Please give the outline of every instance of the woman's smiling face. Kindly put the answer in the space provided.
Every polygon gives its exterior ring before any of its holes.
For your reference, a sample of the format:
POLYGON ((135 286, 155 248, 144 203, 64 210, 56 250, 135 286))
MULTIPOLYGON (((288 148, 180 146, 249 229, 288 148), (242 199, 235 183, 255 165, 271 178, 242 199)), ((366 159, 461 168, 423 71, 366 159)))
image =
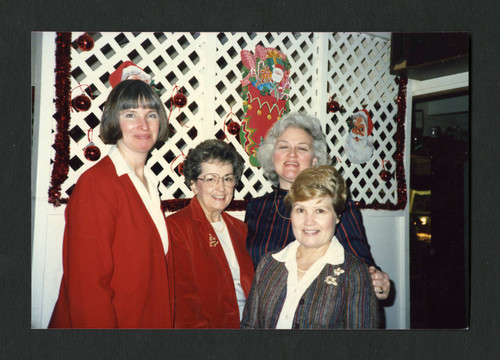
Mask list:
POLYGON ((120 111, 119 120, 120 127, 122 134, 122 138, 117 141, 119 147, 123 147, 132 152, 137 153, 147 153, 155 144, 158 138, 159 128, 159 115, 157 111, 153 109, 143 108, 133 108, 120 111))
POLYGON ((304 248, 319 248, 328 246, 334 235, 339 219, 332 206, 332 199, 328 196, 321 198, 315 198, 308 200, 295 202, 292 206, 291 213, 291 219, 292 229, 296 239, 304 248))
POLYGON ((224 211, 231 201, 234 193, 234 184, 230 184, 222 179, 234 175, 233 165, 229 163, 213 162, 205 162, 201 164, 201 172, 197 179, 193 180, 191 187, 206 215, 209 220, 216 220, 221 212, 224 211), (217 174, 220 179, 216 185, 207 185, 206 181, 200 180, 209 174, 217 174))
POLYGON ((274 169, 279 177, 280 188, 288 190, 295 179, 299 172, 307 168, 314 166, 317 160, 314 154, 313 138, 304 130, 299 128, 289 127, 276 139, 273 151, 273 161, 274 169))

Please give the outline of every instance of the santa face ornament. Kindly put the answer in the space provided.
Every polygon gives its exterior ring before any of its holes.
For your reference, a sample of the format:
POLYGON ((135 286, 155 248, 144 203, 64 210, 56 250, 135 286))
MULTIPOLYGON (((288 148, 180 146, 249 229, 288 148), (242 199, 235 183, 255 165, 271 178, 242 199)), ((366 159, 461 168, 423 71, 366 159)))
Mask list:
POLYGON ((345 146, 348 159, 353 163, 362 164, 368 161, 372 156, 374 151, 372 131, 373 129, 373 125, 369 112, 363 109, 363 110, 356 112, 349 120, 349 132, 347 137, 345 146))

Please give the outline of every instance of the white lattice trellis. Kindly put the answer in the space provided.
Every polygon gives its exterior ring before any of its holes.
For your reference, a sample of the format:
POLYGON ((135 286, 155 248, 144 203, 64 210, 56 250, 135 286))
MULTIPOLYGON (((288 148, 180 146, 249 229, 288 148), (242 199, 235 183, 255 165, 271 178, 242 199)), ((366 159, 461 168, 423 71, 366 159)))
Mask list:
POLYGON ((336 93, 346 110, 345 114, 337 113, 327 123, 327 138, 330 143, 331 157, 339 156, 341 161, 337 166, 348 181, 353 198, 357 200, 363 199, 366 204, 377 202, 381 204, 397 202, 396 179, 386 183, 379 176, 382 169, 382 160, 389 161, 384 165, 394 172, 395 166, 393 156, 396 149, 395 143, 396 125, 394 118, 397 111, 397 107, 394 101, 397 95, 397 89, 393 76, 389 75, 390 57, 390 43, 362 34, 337 33, 328 36, 328 54, 327 93, 336 93), (347 119, 356 109, 366 108, 373 114, 372 118, 374 122, 375 151, 372 157, 367 163, 360 165, 348 162, 343 145, 348 132, 347 119))
MULTIPOLYGON (((390 171, 395 169, 394 161, 396 124, 394 120, 397 110, 394 100, 397 95, 394 77, 389 74, 390 43, 385 40, 357 33, 120 33, 90 33, 95 43, 92 51, 80 51, 75 40, 83 33, 72 33, 73 43, 71 58, 73 98, 79 93, 79 84, 88 85, 93 95, 92 106, 87 112, 71 112, 70 137, 70 170, 68 179, 62 184, 62 197, 69 195, 80 174, 94 164, 83 157, 83 148, 88 144, 87 131, 94 128, 93 141, 105 155, 109 148, 99 140, 99 121, 104 103, 110 91, 108 76, 124 61, 129 60, 141 67, 152 76, 166 106, 171 112, 170 121, 172 133, 166 144, 153 150, 148 164, 161 181, 160 190, 163 200, 193 196, 176 168, 188 150, 207 138, 225 138, 246 158, 245 152, 236 136, 224 133, 224 123, 232 112, 239 119, 244 118, 241 96, 241 68, 240 51, 244 49, 253 50, 257 44, 267 47, 274 47, 288 55, 291 66, 290 109, 314 114, 321 119, 328 140, 331 157, 341 159, 337 166, 348 182, 354 199, 369 204, 374 202, 395 204, 397 200, 396 178, 386 183, 379 178, 383 159, 389 162, 390 171), (347 119, 356 110, 364 107, 373 114, 375 143, 375 152, 371 160, 362 165, 351 164, 345 155, 344 144, 348 132, 347 119), (174 86, 182 88, 189 103, 181 109, 169 107, 174 86), (345 113, 326 114, 326 102, 333 93, 346 109, 345 113)), ((260 170, 248 164, 234 198, 241 199, 262 195, 272 189, 260 170)))

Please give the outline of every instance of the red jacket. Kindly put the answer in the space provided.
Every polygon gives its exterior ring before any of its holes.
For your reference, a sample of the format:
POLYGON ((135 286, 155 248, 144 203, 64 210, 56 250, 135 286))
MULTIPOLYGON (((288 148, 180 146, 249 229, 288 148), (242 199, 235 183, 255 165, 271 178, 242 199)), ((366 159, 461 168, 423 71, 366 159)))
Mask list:
POLYGON ((169 248, 166 259, 160 235, 154 223, 128 175, 118 176, 113 163, 108 156, 81 175, 70 197, 65 214, 66 218, 63 247, 63 275, 58 299, 49 326, 53 328, 171 328, 173 316, 173 275, 171 250, 169 248))
MULTIPOLYGON (((240 328, 239 310, 232 275, 221 244, 210 246, 211 240, 218 240, 217 236, 205 215, 197 199, 193 198, 188 206, 174 214, 167 217, 167 227, 173 251, 174 263, 175 293, 174 328, 240 328)), ((252 260, 246 249, 245 242, 247 230, 243 222, 223 212, 222 216, 227 226, 240 269, 240 280, 245 296, 248 296, 254 272, 252 260)))

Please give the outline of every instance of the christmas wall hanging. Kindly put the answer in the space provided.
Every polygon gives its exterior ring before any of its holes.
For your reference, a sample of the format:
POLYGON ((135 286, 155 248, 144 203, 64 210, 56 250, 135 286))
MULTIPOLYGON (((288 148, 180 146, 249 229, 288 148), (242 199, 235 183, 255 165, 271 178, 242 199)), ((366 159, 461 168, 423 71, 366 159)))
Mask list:
MULTIPOLYGON (((189 149, 208 138, 219 138, 231 143, 238 152, 249 159, 241 180, 235 190, 235 200, 230 204, 229 210, 244 210, 248 199, 268 193, 272 189, 254 158, 256 147, 273 122, 290 110, 313 114, 319 118, 325 131, 330 158, 339 160, 335 165, 347 180, 354 200, 363 208, 390 210, 403 209, 406 203, 406 187, 404 161, 406 94, 406 79, 389 75, 390 42, 357 33, 125 33, 56 33, 54 120, 51 162, 52 168, 48 198, 55 207, 66 202, 79 176, 107 154, 109 147, 99 139, 99 125, 104 103, 112 87, 112 74, 138 76, 152 84, 170 113, 170 140, 153 148, 147 164, 158 178, 163 207, 167 211, 175 211, 186 204, 193 195, 184 183, 182 173, 182 162, 189 149), (348 156, 346 141, 354 126, 350 130, 348 119, 364 108, 372 119, 373 154, 366 162, 356 163, 348 156), (263 127, 252 125, 259 115, 265 120, 263 127)), ((359 122, 368 133, 369 121, 359 122)))
POLYGON ((348 159, 352 162, 358 164, 366 163, 372 157, 374 150, 373 142, 374 142, 372 133, 373 129, 373 122, 369 113, 366 109, 359 110, 351 116, 348 121, 348 126, 349 130, 345 145, 348 159))
POLYGON ((256 156, 256 151, 271 126, 289 110, 290 80, 289 82, 290 65, 285 54, 274 48, 257 45, 254 53, 247 50, 242 50, 241 55, 243 79, 241 82, 242 88, 243 109, 245 114, 240 131, 240 142, 249 156, 250 162, 253 166, 260 166, 256 156))

